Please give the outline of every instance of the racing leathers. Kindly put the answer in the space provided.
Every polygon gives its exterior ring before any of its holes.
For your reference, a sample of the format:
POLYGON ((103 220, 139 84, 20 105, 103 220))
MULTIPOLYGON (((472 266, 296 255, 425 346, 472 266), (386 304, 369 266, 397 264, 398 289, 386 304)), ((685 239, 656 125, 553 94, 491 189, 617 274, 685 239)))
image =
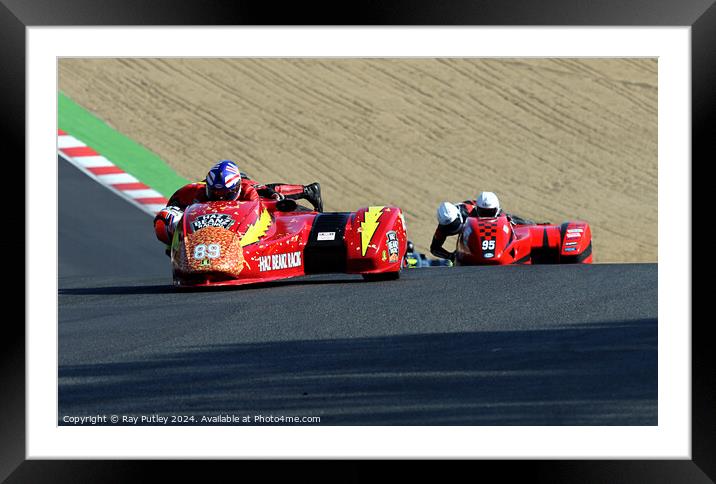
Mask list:
MULTIPOLYGON (((450 223, 444 224, 438 224, 431 243, 430 250, 432 255, 454 262, 456 251, 449 251, 444 248, 443 245, 447 237, 458 234, 468 217, 478 217, 475 200, 468 200, 461 203, 455 204, 460 214, 455 220, 450 223)), ((520 225, 533 224, 534 222, 520 217, 509 214, 500 209, 496 216, 505 214, 510 222, 514 225, 520 225)))
MULTIPOLYGON (((182 216, 185 209, 193 203, 200 203, 209 201, 207 194, 205 180, 185 185, 176 191, 169 200, 166 207, 157 213, 154 219, 154 225, 156 237, 167 246, 171 243, 174 231, 182 216)), ((306 198, 313 202, 306 194, 315 184, 320 201, 320 188, 317 183, 305 187, 301 185, 278 184, 260 185, 242 173, 241 187, 238 201, 257 201, 262 198, 271 198, 276 199, 289 198, 293 199, 306 198)))

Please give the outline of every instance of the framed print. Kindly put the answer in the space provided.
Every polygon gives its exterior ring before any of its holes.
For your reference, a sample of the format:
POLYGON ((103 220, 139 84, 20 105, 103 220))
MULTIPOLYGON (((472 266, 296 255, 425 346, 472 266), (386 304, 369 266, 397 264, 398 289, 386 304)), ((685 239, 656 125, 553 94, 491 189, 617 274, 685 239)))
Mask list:
MULTIPOLYGON (((691 157, 706 157, 714 104, 716 8, 707 1, 645 9, 635 1, 607 9, 554 2, 539 6, 463 2, 445 8, 426 2, 396 9, 383 4, 362 5, 350 16, 312 8, 267 9, 248 2, 202 9, 188 1, 176 7, 19 2, 4 0, 0 8, 6 138, 25 154, 26 321, 8 330, 3 365, 5 380, 2 477, 13 483, 93 478, 127 480, 155 464, 163 475, 184 473, 184 463, 138 463, 126 459, 465 459, 498 470, 519 458, 519 472, 542 481, 708 481, 713 478, 713 365, 703 324, 691 316, 691 157), (53 183, 35 181, 49 171, 53 183)), ((374 472, 367 462, 354 462, 346 477, 357 480, 374 472)))

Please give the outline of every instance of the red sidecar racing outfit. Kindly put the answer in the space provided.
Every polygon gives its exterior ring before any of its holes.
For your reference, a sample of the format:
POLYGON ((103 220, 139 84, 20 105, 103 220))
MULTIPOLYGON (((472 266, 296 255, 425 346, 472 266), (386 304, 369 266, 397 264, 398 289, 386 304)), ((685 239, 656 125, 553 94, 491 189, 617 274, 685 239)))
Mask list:
MULTIPOLYGON (((160 241, 167 245, 171 243, 174 229, 178 220, 185 209, 193 203, 200 203, 209 201, 206 190, 206 181, 201 181, 185 185, 176 191, 169 200, 166 207, 156 214, 154 221, 155 234, 160 241)), ((304 185, 278 184, 261 185, 242 175, 240 194, 237 201, 256 201, 262 198, 292 197, 304 194, 304 185)))
MULTIPOLYGON (((476 203, 474 200, 468 200, 458 204, 455 204, 460 211, 461 217, 454 222, 448 225, 438 225, 436 229, 431 243, 430 250, 432 254, 437 257, 454 261, 455 253, 447 250, 442 246, 448 236, 457 235, 460 231, 465 220, 469 217, 473 217, 477 216, 476 203)), ((500 209, 496 216, 505 213, 512 224, 517 225, 534 224, 533 221, 509 214, 500 209)))

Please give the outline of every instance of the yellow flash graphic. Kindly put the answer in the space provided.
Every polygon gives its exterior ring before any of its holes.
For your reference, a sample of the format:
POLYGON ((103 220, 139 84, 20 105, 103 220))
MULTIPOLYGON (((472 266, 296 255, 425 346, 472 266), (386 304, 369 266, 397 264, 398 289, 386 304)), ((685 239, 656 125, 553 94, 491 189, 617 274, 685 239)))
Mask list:
POLYGON ((378 220, 382 212, 383 206, 371 206, 364 214, 364 220, 361 224, 361 240, 362 256, 365 256, 366 253, 371 240, 378 226, 378 220))
POLYGON ((264 209, 259 218, 255 223, 249 226, 240 241, 240 246, 243 247, 258 241, 266 232, 271 223, 271 218, 267 210, 264 209))

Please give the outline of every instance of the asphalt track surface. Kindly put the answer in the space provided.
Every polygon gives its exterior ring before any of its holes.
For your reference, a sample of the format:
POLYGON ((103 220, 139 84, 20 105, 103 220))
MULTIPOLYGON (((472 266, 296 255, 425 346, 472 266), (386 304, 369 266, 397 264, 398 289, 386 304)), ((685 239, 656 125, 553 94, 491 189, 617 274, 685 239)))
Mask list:
POLYGON ((315 276, 251 287, 179 292, 170 287, 170 263, 153 234, 150 217, 59 159, 59 421, 66 415, 249 415, 320 416, 322 425, 657 425, 657 264, 430 268, 404 271, 398 282, 364 282, 358 275, 315 276))

